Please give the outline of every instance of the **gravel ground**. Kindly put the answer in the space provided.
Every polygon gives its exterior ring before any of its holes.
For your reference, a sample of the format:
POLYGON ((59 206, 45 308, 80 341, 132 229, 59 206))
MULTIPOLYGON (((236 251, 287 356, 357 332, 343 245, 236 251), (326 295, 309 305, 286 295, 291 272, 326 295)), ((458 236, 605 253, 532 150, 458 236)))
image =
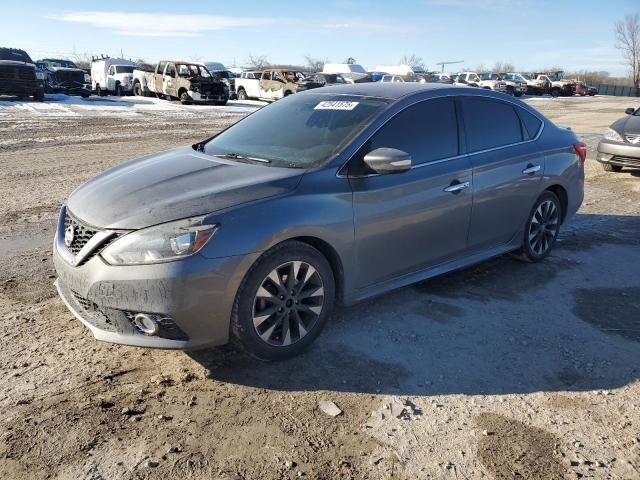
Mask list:
POLYGON ((177 478, 186 479, 387 479, 477 479, 640 478, 640 171, 604 173, 593 159, 600 133, 632 103, 630 99, 606 97, 526 100, 560 125, 569 126, 589 144, 585 201, 578 215, 565 227, 554 253, 542 263, 530 265, 502 257, 385 295, 349 308, 340 308, 308 355, 279 364, 259 364, 230 347, 190 353, 139 349, 100 343, 69 313, 54 292, 50 247, 58 206, 75 187, 107 167, 139 155, 201 140, 256 109, 257 103, 231 103, 226 107, 184 107, 176 103, 147 99, 71 101, 59 96, 43 104, 0 101, 0 409, 0 478, 115 479, 177 478), (332 401, 343 413, 333 418, 318 407, 321 401, 332 401))

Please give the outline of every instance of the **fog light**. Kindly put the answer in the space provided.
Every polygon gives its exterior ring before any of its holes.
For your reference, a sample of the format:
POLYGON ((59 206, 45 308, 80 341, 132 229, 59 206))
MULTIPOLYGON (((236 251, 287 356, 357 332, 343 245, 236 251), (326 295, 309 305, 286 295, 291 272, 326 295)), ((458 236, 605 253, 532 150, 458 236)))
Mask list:
POLYGON ((134 326, 141 332, 146 335, 154 335, 158 333, 159 329, 159 325, 157 321, 153 316, 143 313, 139 313, 135 315, 133 320, 134 326))

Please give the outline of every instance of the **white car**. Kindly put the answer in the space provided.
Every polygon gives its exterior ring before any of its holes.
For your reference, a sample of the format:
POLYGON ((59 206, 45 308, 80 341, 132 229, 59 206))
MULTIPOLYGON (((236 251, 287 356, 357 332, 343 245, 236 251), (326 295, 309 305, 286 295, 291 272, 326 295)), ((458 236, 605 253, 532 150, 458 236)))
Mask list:
POLYGON ((479 76, 480 80, 478 84, 479 87, 496 91, 504 93, 507 91, 507 83, 501 79, 500 75, 493 73, 480 73, 479 76))

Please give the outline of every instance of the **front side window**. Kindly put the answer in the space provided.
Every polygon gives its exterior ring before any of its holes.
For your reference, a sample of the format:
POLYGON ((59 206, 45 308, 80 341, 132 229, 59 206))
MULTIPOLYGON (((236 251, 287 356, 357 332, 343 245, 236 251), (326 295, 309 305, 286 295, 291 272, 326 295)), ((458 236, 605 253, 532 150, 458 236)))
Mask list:
POLYGON ((380 148, 395 148, 411 154, 413 164, 417 165, 457 156, 459 152, 458 131, 455 104, 452 98, 438 98, 421 102, 416 105, 409 107, 395 116, 376 133, 368 143, 366 148, 367 152, 380 148))
POLYGON ((513 106, 507 103, 489 99, 465 97, 462 101, 462 110, 469 152, 474 152, 514 144, 523 141, 520 120, 513 106))
POLYGON ((157 67, 156 72, 158 74, 162 74, 164 73, 165 65, 166 67, 166 62, 160 62, 157 67))
POLYGON ((345 147, 388 106, 389 101, 385 99, 351 96, 313 94, 291 96, 263 108, 221 133, 205 145, 204 150, 206 154, 222 156, 226 158, 250 161, 253 157, 261 160, 255 163, 279 167, 296 168, 309 168, 320 165, 334 158, 345 147), (283 128, 283 119, 286 119, 286 128, 283 128))

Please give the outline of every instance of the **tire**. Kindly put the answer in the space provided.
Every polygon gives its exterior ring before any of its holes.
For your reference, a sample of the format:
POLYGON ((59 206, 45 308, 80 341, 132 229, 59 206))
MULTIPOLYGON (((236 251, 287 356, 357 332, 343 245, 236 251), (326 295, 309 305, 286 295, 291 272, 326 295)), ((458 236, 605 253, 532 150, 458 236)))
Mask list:
POLYGON ((34 100, 38 102, 43 102, 45 97, 44 90, 42 89, 40 89, 36 91, 34 95, 34 100))
POLYGON ((187 91, 185 90, 181 92, 179 98, 180 102, 184 105, 188 105, 192 104, 192 100, 187 91))
POLYGON ((244 88, 240 88, 237 93, 237 97, 239 101, 243 101, 248 100, 248 97, 244 88))
POLYGON ((521 97, 523 96, 523 92, 516 92, 515 95, 517 97, 521 97))
POLYGON ((104 94, 99 84, 96 84, 96 92, 97 96, 101 97, 105 95, 104 94))
POLYGON ((135 82, 133 88, 132 92, 134 96, 144 96, 143 94, 143 90, 141 85, 140 82, 135 82))
POLYGON ((552 89, 551 88, 550 95, 555 98, 556 98, 560 96, 560 89, 556 88, 552 89))
POLYGON ((316 339, 332 313, 335 297, 335 282, 331 266, 327 260, 319 251, 307 244, 297 241, 288 241, 277 246, 262 255, 250 269, 238 290, 231 315, 231 328, 233 335, 247 353, 262 361, 272 361, 283 360, 301 354, 316 339), (288 282, 297 266, 297 274, 293 284, 288 282), (259 318, 261 323, 254 325, 259 318))
POLYGON ((286 91, 283 96, 284 97, 286 97, 292 94, 294 92, 288 91, 286 91))
POLYGON ((614 172, 616 173, 621 172, 623 167, 619 165, 614 165, 606 163, 602 163, 601 165, 604 171, 609 172, 614 172))
POLYGON ((218 101, 214 103, 217 106, 223 106, 227 105, 228 101, 229 100, 221 100, 223 101, 218 101))
POLYGON ((509 86, 507 86, 506 93, 507 94, 511 96, 514 96, 514 92, 515 94, 513 87, 509 86))
POLYGON ((122 96, 122 88, 120 84, 118 82, 115 87, 114 94, 116 96, 122 96))
POLYGON ((535 203, 531 210, 525 226, 522 245, 517 254, 520 258, 529 262, 537 262, 543 260, 551 251, 557 239, 563 214, 561 204, 557 196, 553 193, 549 191, 545 191, 540 196, 535 203))

